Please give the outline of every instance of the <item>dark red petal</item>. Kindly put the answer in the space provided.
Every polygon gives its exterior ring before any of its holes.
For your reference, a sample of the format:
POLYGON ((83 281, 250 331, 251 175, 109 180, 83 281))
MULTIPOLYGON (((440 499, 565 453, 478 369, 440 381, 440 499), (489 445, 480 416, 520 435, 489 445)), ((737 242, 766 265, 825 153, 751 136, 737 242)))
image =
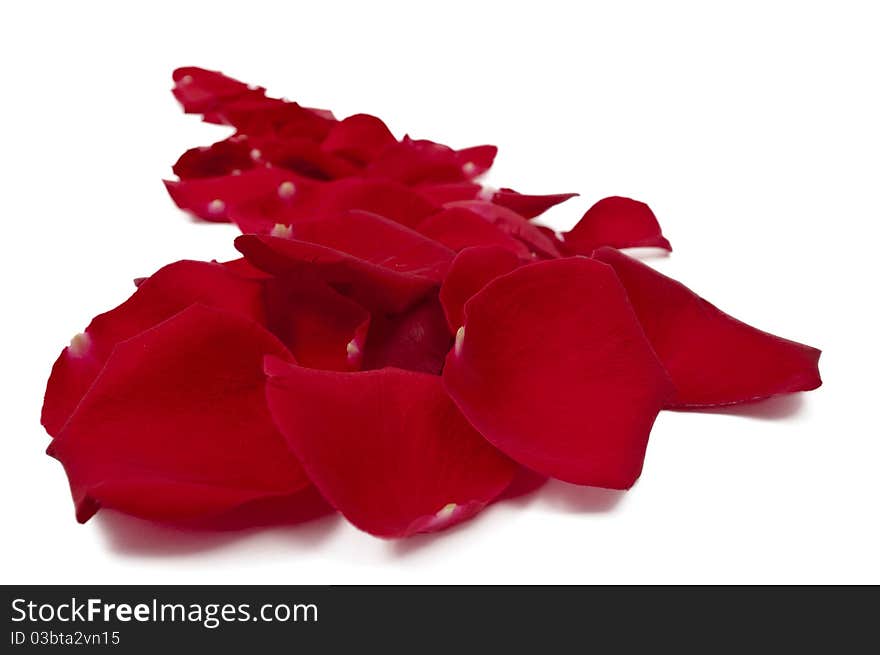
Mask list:
POLYGON ((95 317, 83 333, 76 335, 54 364, 46 389, 41 421, 49 434, 56 436, 100 371, 116 345, 160 323, 196 302, 260 321, 264 320, 262 285, 256 280, 246 278, 221 264, 190 261, 182 261, 166 266, 141 283, 129 299, 114 309, 95 317))
POLYGON ((295 239, 256 235, 242 235, 235 240, 236 247, 252 265, 274 275, 291 276, 302 276, 313 275, 326 282, 342 294, 352 298, 369 309, 398 313, 404 311, 440 285, 436 279, 411 272, 399 271, 324 246, 295 239))
POLYGON ((471 517, 508 487, 516 467, 472 429, 443 391, 439 377, 391 368, 359 373, 339 373, 304 368, 267 357, 266 370, 269 375, 267 395, 272 415, 303 467, 325 498, 358 528, 381 537, 401 537, 421 532, 443 529, 471 517))
POLYGON ((297 239, 323 245, 395 271, 413 273, 441 282, 454 256, 454 252, 441 244, 393 221, 369 212, 353 210, 320 220, 298 223, 292 229, 292 236, 297 239))
POLYGON ((318 143, 325 138, 336 122, 322 113, 295 103, 273 98, 247 96, 221 105, 210 115, 211 121, 233 126, 241 133, 251 136, 310 139, 318 143))
POLYGON ((531 252, 527 246, 478 214, 463 207, 448 207, 428 217, 416 227, 420 233, 456 251, 472 246, 483 246, 494 245, 502 247, 524 258, 529 258, 531 252))
POLYGON ((259 167, 244 171, 238 175, 229 175, 217 177, 207 177, 176 181, 165 181, 166 188, 177 206, 204 220, 215 222, 229 222, 231 213, 239 207, 250 203, 257 199, 267 197, 272 198, 284 193, 282 185, 294 179, 294 173, 274 168, 259 167))
POLYGON ((622 489, 630 487, 640 474, 651 425, 671 392, 669 380, 653 353, 613 269, 597 261, 579 257, 534 263, 520 268, 492 281, 465 304, 465 324, 457 333, 455 347, 448 357, 443 375, 447 390, 473 426, 498 448, 523 465, 545 475, 580 484, 622 489))
POLYGON ((545 235, 538 226, 531 223, 526 219, 512 210, 483 200, 473 200, 448 203, 447 208, 458 207, 467 209, 479 215, 496 226, 507 234, 520 240, 533 252, 540 256, 551 258, 562 256, 560 252, 552 240, 545 235))
POLYGON ((274 279, 267 282, 267 299, 268 327, 289 349, 298 363, 308 367, 344 371, 360 369, 370 323, 370 314, 362 306, 337 292, 321 280, 309 277, 274 279))
POLYGON ((507 208, 528 219, 533 218, 543 213, 552 207, 578 195, 577 193, 537 195, 522 194, 508 188, 495 189, 472 182, 458 182, 454 183, 426 183, 420 184, 415 187, 422 195, 439 205, 460 201, 473 200, 480 200, 498 205, 507 208))
POLYGON ((264 89, 257 87, 252 87, 217 72, 194 67, 183 67, 173 71, 173 79, 175 83, 173 94, 183 107, 186 113, 206 113, 214 111, 217 107, 224 103, 240 97, 254 97, 259 98, 264 96, 264 89))
POLYGON ((567 249, 564 243, 553 229, 543 225, 535 224, 535 228, 548 240, 552 243, 557 252, 559 252, 564 256, 570 256, 574 254, 567 249))
POLYGON ((492 280, 515 269, 521 264, 521 260, 509 250, 495 246, 467 248, 461 251, 454 260, 442 284, 439 295, 449 327, 454 333, 464 324, 464 307, 468 300, 492 280))
POLYGON ((245 140, 232 140, 228 139, 216 143, 208 147, 194 148, 186 151, 173 166, 173 172, 182 180, 230 175, 237 171, 238 173, 253 168, 256 164, 250 155, 251 147, 245 140))
POLYGON ((305 177, 320 180, 333 180, 357 174, 359 170, 357 166, 346 160, 323 150, 316 141, 305 138, 271 138, 249 138, 252 157, 255 149, 260 155, 259 160, 277 167, 292 171, 305 177))
POLYGON ((366 165, 384 149, 397 141, 383 121, 376 117, 366 114, 355 114, 344 119, 333 126, 321 145, 322 150, 344 157, 360 165, 366 165))
POLYGON ((65 465, 80 522, 84 522, 102 506, 153 520, 184 521, 217 514, 256 500, 287 496, 307 487, 308 480, 273 424, 266 405, 262 364, 265 355, 289 358, 282 344, 252 320, 195 304, 170 319, 118 345, 83 400, 50 447, 50 453, 65 465))
POLYGON ((448 328, 443 309, 436 295, 430 295, 420 303, 403 314, 389 315, 377 315, 371 325, 364 357, 363 369, 373 369, 391 366, 403 369, 439 375, 442 369, 446 355, 452 343, 452 335, 448 328))
POLYGON ((649 207, 644 203, 627 198, 614 196, 600 200, 589 209, 571 231, 564 234, 564 243, 575 254, 590 255, 594 249, 604 246, 612 246, 616 248, 645 247, 656 247, 671 251, 671 245, 663 235, 657 219, 649 207))
POLYGON ((667 406, 681 408, 733 404, 766 398, 777 394, 815 389, 822 384, 817 366, 821 351, 806 345, 784 339, 749 326, 724 313, 680 283, 659 273, 646 265, 611 248, 601 248, 593 256, 613 267, 628 293, 631 302, 654 349, 676 386, 677 394, 667 406))
POLYGON ((379 178, 391 179, 410 185, 425 183, 446 183, 467 181, 483 172, 490 166, 496 150, 494 146, 480 146, 459 151, 455 151, 447 146, 427 140, 415 140, 405 136, 401 141, 387 146, 372 160, 367 168, 368 175, 379 178))
POLYGON ((521 194, 509 188, 501 188, 494 193, 491 199, 493 203, 510 209, 525 218, 530 219, 543 213, 552 207, 578 195, 577 193, 534 195, 521 194))
POLYGON ((499 501, 516 499, 534 492, 543 486, 548 482, 548 478, 525 467, 520 466, 511 483, 505 491, 498 498, 499 501))
POLYGON ((285 177, 278 178, 275 187, 252 194, 246 202, 236 203, 230 211, 230 216, 245 233, 270 233, 276 225, 291 226, 300 222, 327 218, 348 210, 359 209, 377 214, 406 226, 412 227, 437 210, 436 206, 418 193, 399 183, 353 177, 327 182, 316 181, 288 172, 285 177))
MULTIPOLYGON (((268 526, 289 525, 306 522, 335 513, 335 509, 329 505, 314 486, 310 485, 292 494, 262 498, 248 502, 217 515, 205 516, 174 522, 174 525, 188 529, 199 529, 213 531, 226 531, 268 526)), ((507 491, 502 499, 509 497, 507 491)), ((517 483, 516 479, 512 485, 517 483)))

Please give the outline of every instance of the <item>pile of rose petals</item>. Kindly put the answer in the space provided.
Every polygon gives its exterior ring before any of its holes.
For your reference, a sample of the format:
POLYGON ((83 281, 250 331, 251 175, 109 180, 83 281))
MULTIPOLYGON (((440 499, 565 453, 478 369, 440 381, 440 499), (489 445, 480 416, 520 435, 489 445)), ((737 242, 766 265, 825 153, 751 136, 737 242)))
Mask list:
POLYGON ((61 352, 48 382, 41 421, 54 439, 48 450, 66 469, 80 522, 104 507, 156 521, 218 528, 301 521, 336 510, 357 527, 380 537, 398 537, 445 528, 469 518, 493 501, 532 489, 549 477, 581 485, 626 489, 639 478, 651 427, 661 409, 696 409, 743 403, 820 386, 817 349, 762 332, 730 317, 680 284, 617 249, 634 247, 671 248, 648 205, 624 197, 605 198, 591 207, 572 230, 561 235, 531 220, 576 194, 533 195, 483 186, 476 179, 492 165, 497 148, 485 144, 458 150, 427 140, 397 139, 380 119, 362 113, 338 121, 330 112, 267 96, 264 90, 197 67, 174 71, 174 94, 185 110, 235 130, 228 139, 184 152, 172 169, 179 179, 165 184, 176 205, 203 220, 235 222, 244 233, 234 241, 243 258, 228 262, 175 261, 143 280, 125 303, 99 316, 61 352))

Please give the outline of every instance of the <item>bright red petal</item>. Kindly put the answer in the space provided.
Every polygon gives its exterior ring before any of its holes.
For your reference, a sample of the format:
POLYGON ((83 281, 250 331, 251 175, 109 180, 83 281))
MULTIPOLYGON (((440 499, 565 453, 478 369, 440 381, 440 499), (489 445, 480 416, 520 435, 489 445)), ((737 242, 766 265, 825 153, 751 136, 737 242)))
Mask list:
POLYGON ((383 149, 370 163, 367 169, 367 174, 373 177, 395 180, 408 185, 428 183, 449 183, 468 181, 488 169, 491 164, 497 149, 493 146, 479 146, 460 151, 456 151, 444 145, 427 140, 415 140, 405 136, 404 139, 383 149))
POLYGON ((384 266, 382 262, 374 263, 322 245, 288 238, 254 235, 242 235, 235 240, 236 247, 252 265, 273 275, 288 276, 314 276, 326 282, 342 294, 354 299, 367 308, 396 313, 402 312, 423 298, 439 286, 439 282, 434 275, 428 277, 418 272, 400 271, 384 266))
POLYGON ((260 167, 244 171, 237 175, 195 178, 178 181, 165 181, 166 188, 177 206, 204 220, 214 222, 229 222, 231 214, 243 206, 265 197, 274 198, 285 193, 281 189, 288 189, 284 185, 294 179, 295 174, 281 169, 260 167))
POLYGON ((288 358, 285 347, 254 321, 196 304, 164 322, 116 346, 105 367, 50 447, 50 453, 65 465, 80 522, 84 522, 102 506, 145 518, 163 521, 185 521, 219 514, 255 500, 288 496, 307 487, 309 482, 275 427, 266 407, 262 363, 265 355, 288 358))
POLYGON ((531 470, 573 483, 621 489, 630 487, 640 475, 649 433, 656 416, 671 392, 669 380, 655 356, 612 268, 596 261, 580 257, 540 262, 524 266, 490 282, 465 305, 465 325, 457 332, 455 348, 448 357, 442 376, 448 391, 470 423, 503 452, 531 470))
POLYGON ((353 210, 320 220, 300 223, 292 228, 292 237, 329 247, 398 272, 411 272, 438 281, 442 280, 454 256, 450 249, 439 243, 393 221, 369 212, 353 210))
POLYGON ((439 297, 446 315, 449 328, 454 332, 464 324, 464 306, 470 298, 495 278, 507 273, 521 265, 522 260, 508 250, 496 246, 467 248, 461 251, 455 258, 441 287, 439 297))
POLYGON ((661 229, 654 214, 645 203, 622 197, 609 197, 599 201, 590 208, 572 230, 564 234, 564 243, 574 254, 590 255, 594 249, 604 246, 611 246, 617 248, 646 247, 654 247, 672 251, 671 245, 661 233, 661 229))
POLYGON ((674 382, 678 392, 668 406, 681 408, 732 404, 756 400, 783 393, 810 390, 822 385, 818 370, 819 350, 760 331, 727 315, 680 283, 657 272, 646 265, 611 248, 601 248, 593 256, 613 267, 628 293, 630 300, 655 351, 674 382))
POLYGON ((247 96, 222 104, 212 113, 205 120, 233 126, 241 133, 251 136, 308 139, 319 142, 324 139, 335 124, 335 120, 316 110, 302 106, 297 103, 274 98, 247 96))
POLYGON ((243 97, 253 97, 260 98, 264 96, 264 89, 256 87, 252 88, 243 83, 228 77, 219 72, 207 70, 196 67, 182 67, 173 72, 174 83, 173 94, 183 107, 186 113, 207 113, 211 112, 224 103, 243 97))
POLYGON ((42 413, 42 422, 48 433, 54 436, 58 433, 99 373, 116 345, 156 325, 195 303, 218 308, 259 322, 264 320, 262 287, 259 281, 241 276, 235 271, 221 264, 190 261, 182 261, 166 266, 141 283, 130 298, 115 309, 95 317, 83 333, 76 335, 54 364, 47 386, 42 413))
POLYGON ((479 145, 456 151, 457 159, 467 179, 472 179, 481 175, 490 169, 497 154, 497 147, 493 145, 479 145))
POLYGON ((305 178, 289 172, 286 176, 276 177, 274 186, 251 194, 247 201, 234 204, 230 211, 230 216, 245 233, 270 233, 276 225, 289 226, 302 222, 328 218, 350 210, 361 210, 377 214, 408 227, 415 226, 438 208, 418 193, 399 183, 380 180, 371 180, 355 177, 326 182, 305 178))
POLYGON ((243 256, 233 260, 222 262, 223 266, 241 277, 254 280, 263 281, 271 279, 271 275, 251 265, 243 256))
POLYGON ((357 114, 348 117, 333 126, 321 145, 322 150, 344 157, 362 166, 367 164, 387 147, 396 142, 395 138, 383 121, 376 117, 366 114, 357 114))
POLYGON ((545 235, 539 227, 531 223, 526 219, 512 210, 487 201, 477 200, 448 203, 446 207, 450 208, 455 207, 467 209, 481 216, 507 234, 521 241, 533 252, 538 256, 549 258, 560 257, 561 253, 552 240, 545 235))
MULTIPOLYGON (((413 186, 419 193, 432 202, 439 206, 441 206, 451 202, 476 199, 484 187, 479 184, 471 182, 455 182, 451 183, 424 183, 413 186)), ((488 191, 486 196, 490 198, 494 191, 488 191)))
POLYGON ((472 516, 509 486, 516 467, 472 429, 443 391, 439 377, 390 368, 360 373, 329 372, 303 368, 267 357, 267 396, 273 417, 308 474, 325 498, 358 528, 380 537, 401 537, 421 532, 443 529, 472 516))
POLYGON ((448 207, 428 217, 416 227, 419 232, 457 252, 469 246, 486 246, 493 245, 502 247, 524 258, 529 258, 531 253, 527 246, 475 212, 463 207, 448 207))
POLYGON ((491 201, 495 204, 505 207, 528 219, 535 218, 552 207, 580 194, 575 193, 536 195, 521 194, 509 188, 501 188, 493 194, 491 201))

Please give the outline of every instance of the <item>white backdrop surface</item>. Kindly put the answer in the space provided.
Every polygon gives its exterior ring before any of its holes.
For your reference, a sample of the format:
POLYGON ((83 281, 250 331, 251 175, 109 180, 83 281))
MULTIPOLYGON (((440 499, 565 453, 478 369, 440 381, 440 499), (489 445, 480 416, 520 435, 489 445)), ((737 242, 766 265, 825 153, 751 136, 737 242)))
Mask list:
POLYGON ((0 481, 3 501, 0 582, 9 583, 426 583, 880 582, 877 297, 878 182, 880 178, 879 22, 870 2, 746 2, 588 3, 273 3, 253 1, 234 3, 6 3, 0 11, 0 64, 2 68, 3 352, 0 481), (218 69, 310 106, 329 107, 339 116, 365 111, 383 117, 393 130, 462 147, 489 141, 501 149, 488 183, 535 193, 577 191, 583 195, 548 212, 548 223, 566 229, 596 200, 607 195, 628 195, 651 204, 676 252, 650 262, 734 315, 763 329, 822 348, 823 387, 814 393, 716 413, 662 413, 654 428, 641 481, 624 494, 553 483, 531 497, 495 505, 475 520, 447 533, 395 543, 377 540, 332 517, 299 527, 217 534, 183 532, 104 512, 85 525, 76 524, 62 467, 43 453, 49 441, 38 422, 45 381, 57 353, 94 315, 120 303, 133 289, 131 280, 176 259, 232 258, 234 227, 193 223, 174 207, 160 182, 182 150, 223 138, 228 131, 183 115, 169 92, 171 70, 185 64, 218 69))

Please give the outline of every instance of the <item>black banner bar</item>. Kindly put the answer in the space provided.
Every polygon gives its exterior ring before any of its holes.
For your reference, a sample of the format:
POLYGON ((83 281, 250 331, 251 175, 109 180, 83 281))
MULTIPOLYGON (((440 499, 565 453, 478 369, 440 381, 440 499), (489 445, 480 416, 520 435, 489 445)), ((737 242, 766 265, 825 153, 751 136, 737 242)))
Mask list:
POLYGON ((457 653, 476 650, 476 639, 492 646, 489 652, 511 647, 537 647, 541 653, 575 649, 622 652, 651 646, 696 647, 706 652, 733 646, 761 651, 774 646, 788 650, 797 642, 841 652, 846 643, 859 650, 877 641, 873 625, 880 607, 877 588, 807 587, 509 587, 406 586, 322 587, 291 586, 9 586, 0 588, 7 624, 0 652, 51 652, 97 650, 120 653, 203 652, 216 648, 223 652, 336 652, 354 647, 366 652, 411 652, 448 647, 457 653))

